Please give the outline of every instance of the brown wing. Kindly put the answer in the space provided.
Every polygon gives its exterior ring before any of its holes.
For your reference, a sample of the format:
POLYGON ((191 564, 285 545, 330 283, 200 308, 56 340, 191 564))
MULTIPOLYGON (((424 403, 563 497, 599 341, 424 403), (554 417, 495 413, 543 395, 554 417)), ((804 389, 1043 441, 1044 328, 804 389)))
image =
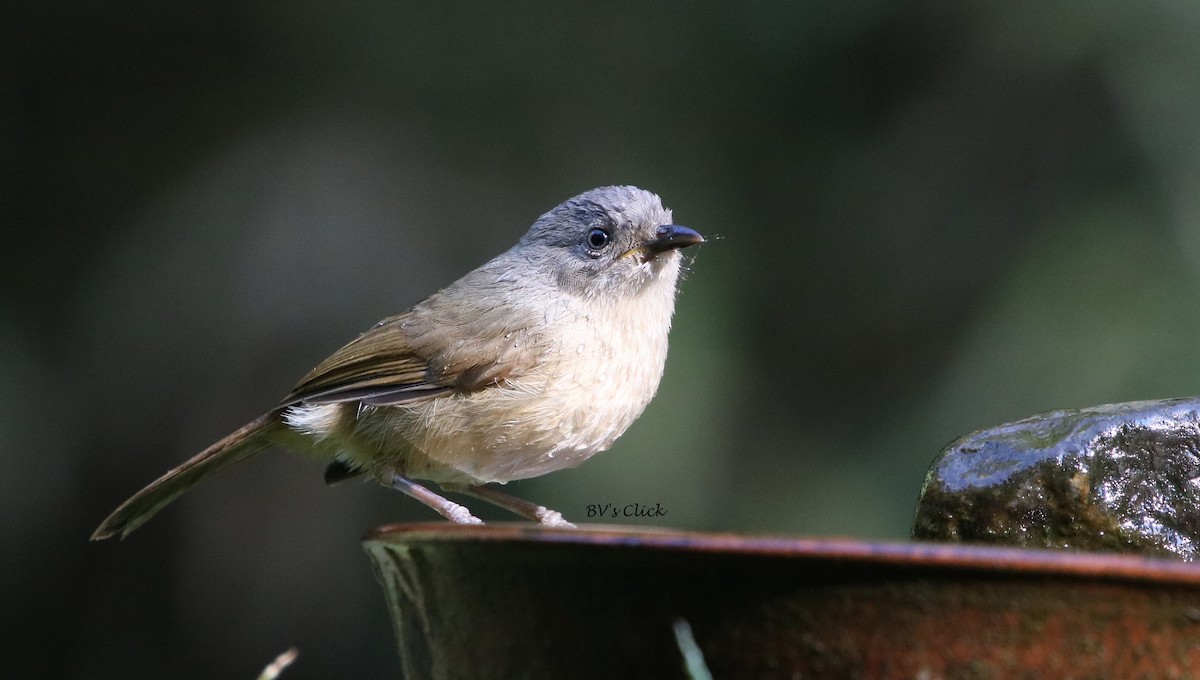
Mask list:
POLYGON ((393 403, 442 394, 452 390, 452 384, 431 380, 428 362, 413 352, 403 326, 407 314, 384 320, 334 353, 304 377, 282 403, 288 405, 301 402, 316 403, 332 403, 350 401, 393 403))
POLYGON ((299 403, 332 403, 356 401, 371 405, 385 405, 444 395, 451 392, 470 392, 499 384, 512 375, 511 367, 501 360, 504 347, 476 347, 469 361, 455 361, 445 356, 437 358, 438 369, 431 369, 429 352, 414 348, 407 322, 417 322, 410 313, 386 319, 333 354, 305 376, 283 402, 284 406, 299 403))

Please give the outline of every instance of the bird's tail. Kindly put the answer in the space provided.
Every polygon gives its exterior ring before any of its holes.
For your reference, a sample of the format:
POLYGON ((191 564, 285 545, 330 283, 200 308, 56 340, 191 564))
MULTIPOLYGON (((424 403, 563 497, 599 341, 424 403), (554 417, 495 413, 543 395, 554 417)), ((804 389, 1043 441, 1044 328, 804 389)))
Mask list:
POLYGON ((272 434, 283 428, 276 411, 272 411, 248 423, 156 480, 124 502, 106 518, 91 536, 91 540, 101 540, 119 534, 122 539, 152 517, 160 510, 197 483, 229 466, 253 456, 271 445, 272 434))

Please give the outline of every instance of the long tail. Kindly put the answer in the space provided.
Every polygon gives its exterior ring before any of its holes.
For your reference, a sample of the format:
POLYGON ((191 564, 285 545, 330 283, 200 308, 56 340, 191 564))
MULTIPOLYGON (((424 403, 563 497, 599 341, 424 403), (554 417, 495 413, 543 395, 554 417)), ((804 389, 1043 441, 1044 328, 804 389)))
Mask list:
POLYGON ((160 510, 193 486, 209 476, 258 453, 272 444, 270 433, 283 428, 276 411, 272 411, 248 423, 156 480, 124 502, 106 518, 91 536, 92 540, 106 539, 118 534, 122 539, 152 517, 160 510))

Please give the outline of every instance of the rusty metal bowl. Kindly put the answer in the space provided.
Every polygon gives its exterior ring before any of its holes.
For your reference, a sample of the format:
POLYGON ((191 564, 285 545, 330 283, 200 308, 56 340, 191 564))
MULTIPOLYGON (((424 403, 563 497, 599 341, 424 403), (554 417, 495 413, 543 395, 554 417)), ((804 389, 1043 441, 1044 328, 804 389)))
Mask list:
POLYGON ((527 524, 478 526, 391 525, 372 532, 364 543, 386 592, 407 678, 686 678, 682 653, 693 640, 715 678, 1200 678, 1200 565, 1129 556, 939 544, 761 537, 607 527, 555 530, 527 524), (690 626, 692 640, 676 635, 680 620, 690 626))

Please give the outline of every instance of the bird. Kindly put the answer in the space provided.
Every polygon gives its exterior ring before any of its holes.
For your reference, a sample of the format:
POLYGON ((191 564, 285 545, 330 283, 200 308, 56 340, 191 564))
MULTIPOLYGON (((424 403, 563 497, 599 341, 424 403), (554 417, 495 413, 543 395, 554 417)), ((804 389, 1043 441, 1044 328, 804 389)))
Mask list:
POLYGON ((325 480, 331 484, 363 474, 406 494, 457 524, 482 524, 469 509, 433 491, 427 483, 483 500, 549 527, 574 527, 559 512, 489 487, 577 466, 610 446, 639 417, 656 392, 664 370, 682 260, 681 250, 706 241, 696 230, 675 224, 657 194, 631 186, 605 186, 578 194, 540 216, 514 246, 400 314, 382 320, 315 366, 278 405, 164 474, 120 505, 95 530, 92 540, 128 535, 187 490, 215 473, 275 446, 326 462, 325 480))

